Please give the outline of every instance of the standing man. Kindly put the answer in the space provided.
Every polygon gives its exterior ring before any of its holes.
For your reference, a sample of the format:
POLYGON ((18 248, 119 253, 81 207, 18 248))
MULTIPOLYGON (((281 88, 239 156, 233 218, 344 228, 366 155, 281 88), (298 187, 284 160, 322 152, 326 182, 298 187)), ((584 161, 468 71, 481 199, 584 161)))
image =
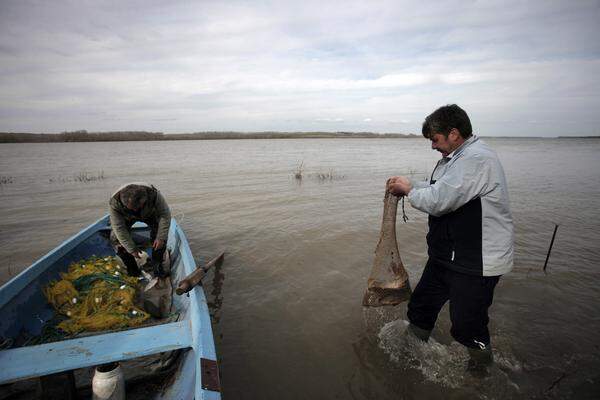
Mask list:
POLYGON ((422 340, 428 340, 440 310, 446 301, 450 301, 451 334, 455 340, 467 347, 470 355, 468 370, 477 375, 488 373, 487 368, 493 361, 488 328, 488 309, 492 303, 494 290, 500 276, 512 270, 514 240, 512 216, 509 207, 508 190, 503 168, 495 152, 479 138, 473 135, 469 118, 464 110, 454 104, 439 108, 425 119, 422 129, 423 136, 431 141, 432 149, 439 151, 442 155, 432 174, 430 182, 412 182, 404 176, 391 177, 387 182, 388 190, 394 194, 407 197, 413 207, 429 214, 429 231, 427 235, 428 253, 429 257, 421 278, 410 299, 407 313, 410 331, 422 340))
POLYGON ((152 252, 151 262, 153 267, 154 275, 160 277, 166 276, 162 266, 162 262, 167 242, 171 219, 170 209, 161 193, 153 186, 146 183, 129 183, 118 189, 111 197, 109 202, 111 230, 110 240, 118 255, 123 261, 127 268, 129 276, 140 276, 140 270, 136 262, 141 256, 141 251, 133 240, 131 234, 131 227, 137 220, 145 223, 151 228, 152 252))

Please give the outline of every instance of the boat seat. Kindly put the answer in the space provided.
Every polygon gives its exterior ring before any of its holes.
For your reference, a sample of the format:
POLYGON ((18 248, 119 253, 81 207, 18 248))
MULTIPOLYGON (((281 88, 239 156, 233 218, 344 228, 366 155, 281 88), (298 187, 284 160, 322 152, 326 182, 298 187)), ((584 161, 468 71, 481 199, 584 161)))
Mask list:
POLYGON ((17 380, 47 375, 65 371, 134 358, 185 348, 192 347, 192 338, 189 319, 165 324, 67 340, 39 345, 16 348, 0 351, 0 365, 4 366, 0 372, 0 384, 9 383, 17 380))

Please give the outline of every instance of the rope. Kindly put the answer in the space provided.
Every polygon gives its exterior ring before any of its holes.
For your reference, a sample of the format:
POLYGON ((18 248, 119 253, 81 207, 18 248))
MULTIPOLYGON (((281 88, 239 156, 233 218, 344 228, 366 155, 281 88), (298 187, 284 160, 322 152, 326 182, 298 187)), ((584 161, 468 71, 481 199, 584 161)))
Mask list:
POLYGON ((115 256, 101 258, 93 257, 73 263, 69 267, 68 272, 59 274, 63 278, 59 282, 53 281, 43 289, 46 298, 63 320, 48 325, 47 329, 42 332, 41 338, 37 339, 43 341, 52 340, 61 334, 75 335, 83 331, 100 331, 138 326, 148 319, 149 315, 135 304, 136 289, 138 288, 138 278, 127 275, 116 261, 115 256))
POLYGON ((104 281, 114 286, 131 285, 126 280, 118 276, 110 275, 106 273, 96 273, 88 275, 84 275, 78 278, 73 281, 73 285, 77 291, 84 292, 84 293, 90 290, 94 283, 99 280, 104 281))
POLYGON ((9 338, 2 338, 4 337, 0 338, 0 350, 3 350, 11 348, 14 342, 13 339, 9 338))
POLYGON ((404 223, 406 223, 409 219, 405 212, 405 196, 402 196, 401 200, 402 206, 402 218, 404 223))

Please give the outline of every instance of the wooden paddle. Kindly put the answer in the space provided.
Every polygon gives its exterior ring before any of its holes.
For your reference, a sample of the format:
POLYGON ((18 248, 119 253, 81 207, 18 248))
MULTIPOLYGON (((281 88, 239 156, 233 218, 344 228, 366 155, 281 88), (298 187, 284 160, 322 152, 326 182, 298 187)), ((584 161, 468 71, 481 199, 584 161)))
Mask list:
POLYGON ((199 284, 210 268, 216 265, 219 266, 222 264, 224 257, 224 251, 220 255, 214 258, 208 262, 205 266, 197 268, 197 270, 193 272, 189 275, 180 281, 175 291, 176 291, 177 295, 181 295, 188 292, 194 288, 198 284, 199 284))

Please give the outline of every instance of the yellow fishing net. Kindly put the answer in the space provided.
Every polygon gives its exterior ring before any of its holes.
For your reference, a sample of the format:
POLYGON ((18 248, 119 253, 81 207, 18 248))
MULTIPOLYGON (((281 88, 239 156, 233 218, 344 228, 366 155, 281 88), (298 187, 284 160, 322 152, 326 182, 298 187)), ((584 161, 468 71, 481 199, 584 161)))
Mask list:
POLYGON ((92 257, 70 265, 67 273, 60 273, 62 280, 52 282, 44 289, 44 293, 49 302, 58 312, 68 318, 56 326, 68 334, 74 334, 86 331, 99 331, 138 326, 151 317, 145 311, 135 306, 134 301, 138 279, 127 275, 126 271, 118 264, 115 257, 92 257))

